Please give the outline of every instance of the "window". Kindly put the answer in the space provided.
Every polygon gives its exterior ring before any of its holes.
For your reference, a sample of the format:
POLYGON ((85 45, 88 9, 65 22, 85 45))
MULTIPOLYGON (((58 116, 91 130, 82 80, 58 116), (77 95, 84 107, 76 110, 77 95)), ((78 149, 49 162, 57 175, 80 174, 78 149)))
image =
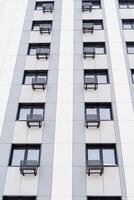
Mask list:
POLYGON ((40 145, 33 145, 29 144, 31 145, 13 145, 12 147, 10 160, 9 165, 12 166, 20 166, 21 159, 22 160, 34 160, 38 161, 38 165, 39 164, 40 158, 40 145))
POLYGON ((90 198, 89 196, 87 200, 121 200, 121 197, 105 197, 107 196, 103 197, 97 197, 93 196, 92 198, 90 195, 90 198))
POLYGON ((83 43, 83 49, 84 53, 90 53, 92 50, 93 48, 95 52, 95 54, 99 54, 97 55, 101 54, 105 54, 106 53, 105 44, 106 43, 100 43, 102 42, 98 43, 100 42, 96 43, 83 43))
POLYGON ((98 84, 108 84, 109 82, 108 71, 106 70, 85 70, 84 73, 84 78, 87 83, 86 79, 87 80, 90 80, 90 78, 95 77, 96 77, 96 80, 98 84))
POLYGON ((36 200, 36 197, 32 196, 5 196, 4 195, 3 200, 36 200))
POLYGON ((117 165, 117 162, 116 149, 114 144, 108 144, 108 145, 106 144, 102 145, 104 144, 99 145, 101 144, 90 144, 92 145, 87 145, 86 150, 87 150, 87 154, 86 156, 88 161, 102 161, 103 165, 106 166, 113 166, 117 165))
POLYGON ((134 69, 131 70, 132 79, 132 83, 134 83, 134 69))
POLYGON ((101 7, 101 5, 100 0, 83 0, 82 3, 82 7, 85 8, 83 7, 87 7, 91 4, 92 5, 92 9, 100 9, 101 7))
POLYGON ((54 7, 54 2, 52 1, 47 1, 49 2, 45 1, 43 2, 36 2, 35 9, 36 10, 42 10, 43 6, 47 6, 45 7, 52 9, 53 11, 54 7))
POLYGON ((111 103, 86 103, 85 106, 85 112, 86 118, 91 118, 89 117, 94 115, 95 117, 95 115, 99 117, 100 121, 108 121, 113 119, 112 112, 111 103))
POLYGON ((25 71, 24 73, 23 84, 27 85, 31 85, 32 84, 32 80, 35 78, 41 78, 45 79, 45 80, 47 84, 47 71, 36 70, 38 71, 32 70, 34 71, 25 71))
POLYGON ((28 53, 28 55, 33 55, 31 56, 36 55, 37 55, 37 50, 39 50, 45 54, 50 54, 50 44, 48 43, 43 44, 43 43, 36 44, 32 43, 33 44, 29 44, 28 53))
POLYGON ((47 28, 45 29, 50 29, 51 32, 52 28, 52 21, 50 20, 48 21, 33 21, 32 28, 33 31, 40 31, 41 26, 43 26, 47 28))
POLYGON ((29 115, 33 116, 34 115, 41 115, 43 120, 44 116, 44 104, 40 103, 39 104, 35 103, 32 104, 28 103, 26 104, 25 102, 24 104, 20 103, 18 108, 17 119, 17 120, 21 121, 25 121, 27 120, 27 116, 29 115))
POLYGON ((126 42, 127 50, 128 54, 134 54, 134 42, 126 42))
POLYGON ((83 28, 87 29, 85 28, 88 28, 92 23, 93 25, 93 30, 102 30, 103 28, 103 21, 101 20, 83 20, 83 28))
POLYGON ((134 8, 134 1, 132 0, 119 0, 119 7, 122 9, 130 8, 134 8))
POLYGON ((134 19, 125 19, 123 20, 122 21, 124 31, 125 30, 129 30, 134 29, 134 19))

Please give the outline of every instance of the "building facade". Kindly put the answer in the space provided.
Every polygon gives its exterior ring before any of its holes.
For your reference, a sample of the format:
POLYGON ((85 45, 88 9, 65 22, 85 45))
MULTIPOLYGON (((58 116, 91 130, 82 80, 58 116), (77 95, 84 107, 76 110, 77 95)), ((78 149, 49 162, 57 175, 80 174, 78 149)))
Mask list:
POLYGON ((134 176, 134 160, 133 156, 134 148, 134 85, 134 0, 18 0, 1 0, 0 10, 0 89, 1 93, 0 102, 0 200, 115 200, 134 200, 133 180, 134 176))

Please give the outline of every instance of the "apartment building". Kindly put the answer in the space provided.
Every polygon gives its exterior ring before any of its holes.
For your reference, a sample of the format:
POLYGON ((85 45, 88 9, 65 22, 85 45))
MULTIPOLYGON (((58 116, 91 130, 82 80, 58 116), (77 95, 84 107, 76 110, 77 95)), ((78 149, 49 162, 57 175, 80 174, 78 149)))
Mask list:
POLYGON ((134 56, 134 0, 18 0, 0 0, 0 113, 0 200, 134 200, 134 160, 133 156, 134 150, 134 56))

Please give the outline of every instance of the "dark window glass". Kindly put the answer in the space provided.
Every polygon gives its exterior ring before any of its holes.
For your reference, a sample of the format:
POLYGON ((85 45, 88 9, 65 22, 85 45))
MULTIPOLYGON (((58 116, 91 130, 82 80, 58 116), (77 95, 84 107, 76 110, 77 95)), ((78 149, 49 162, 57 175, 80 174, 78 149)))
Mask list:
POLYGON ((32 28, 33 31, 39 31, 40 30, 40 26, 43 25, 48 28, 52 29, 52 21, 48 20, 50 21, 33 21, 32 28))
POLYGON ((130 8, 134 8, 134 1, 132 0, 119 0, 119 7, 123 9, 130 8))
POLYGON ((43 1, 45 2, 36 2, 36 4, 35 9, 38 10, 42 10, 42 6, 44 5, 54 7, 54 2, 52 1, 46 2, 48 1, 43 1))
POLYGON ((83 20, 83 27, 89 27, 87 26, 93 24, 94 31, 95 30, 102 30, 103 28, 103 24, 102 20, 83 20))
POLYGON ((126 43, 127 49, 128 54, 134 54, 134 42, 128 42, 126 43))
POLYGON ((13 145, 12 148, 10 161, 9 165, 14 166, 18 166, 20 165, 20 161, 23 160, 37 160, 39 164, 40 150, 40 145, 13 145))
POLYGON ((92 2, 92 8, 95 9, 100 9, 101 8, 101 4, 100 0, 83 0, 82 2, 82 6, 88 6, 88 3, 91 2, 92 2))
POLYGON ((41 114, 44 118, 44 104, 40 103, 40 104, 33 103, 35 104, 31 104, 27 103, 29 104, 19 104, 19 106, 17 116, 17 120, 21 121, 25 121, 27 119, 27 115, 30 114, 30 115, 37 114, 41 114))
POLYGON ((101 43, 97 42, 99 43, 85 43, 83 44, 84 52, 88 52, 86 53, 90 52, 94 47, 95 51, 95 54, 105 54, 106 52, 105 43, 101 43))
POLYGON ((105 145, 101 144, 103 145, 87 145, 87 160, 102 160, 104 165, 106 166, 110 166, 110 165, 112 166, 117 164, 117 160, 116 155, 115 145, 107 145, 103 144, 105 145))
POLYGON ((5 196, 4 195, 3 200, 36 200, 36 197, 32 196, 34 197, 30 196, 5 196))
POLYGON ((131 70, 132 79, 132 83, 134 83, 134 69, 131 70))
POLYGON ((47 83, 47 71, 43 71, 37 70, 39 71, 25 71, 24 73, 23 84, 30 85, 32 84, 32 79, 35 78, 44 78, 46 81, 47 83))
POLYGON ((134 20, 132 19, 128 19, 126 20, 122 20, 123 28, 123 29, 127 30, 134 29, 134 20))
POLYGON ((50 49, 50 44, 49 43, 41 44, 43 43, 37 44, 31 43, 33 44, 29 44, 28 51, 28 55, 36 55, 36 50, 39 49, 46 50, 44 51, 49 53, 50 49))
POLYGON ((100 84, 108 84, 109 82, 108 71, 106 70, 85 70, 85 74, 84 72, 85 76, 85 78, 88 78, 95 77, 96 75, 97 79, 97 83, 100 84))
POLYGON ((106 197, 88 197, 88 200, 121 200, 121 197, 115 197, 117 196, 113 197, 108 197, 104 196, 106 197))
POLYGON ((109 103, 86 103, 86 115, 90 115, 94 114, 97 115, 95 114, 99 115, 99 119, 102 121, 108 121, 113 119, 112 115, 112 111, 111 104, 109 103))

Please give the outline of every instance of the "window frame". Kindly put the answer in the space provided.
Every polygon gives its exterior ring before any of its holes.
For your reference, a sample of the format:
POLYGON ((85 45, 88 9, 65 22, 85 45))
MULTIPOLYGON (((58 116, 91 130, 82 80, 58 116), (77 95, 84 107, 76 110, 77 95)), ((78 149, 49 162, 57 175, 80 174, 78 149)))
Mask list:
POLYGON ((36 1, 35 6, 35 10, 39 11, 42 10, 42 3, 43 4, 47 3, 46 4, 52 3, 54 8, 54 1, 36 1), (41 5, 39 8, 38 5, 38 4, 41 5))
POLYGON ((39 48, 46 49, 48 49, 49 50, 49 54, 50 54, 50 43, 29 43, 27 53, 28 56, 36 56, 36 50, 39 48), (31 51, 32 48, 35 52, 35 53, 30 54, 32 53, 30 53, 31 51))
POLYGON ((41 144, 13 144, 11 147, 9 159, 8 166, 11 167, 19 167, 20 165, 21 164, 17 165, 12 165, 12 163, 14 151, 15 150, 23 149, 24 151, 24 160, 27 160, 28 155, 28 151, 34 149, 35 151, 35 149, 39 150, 38 161, 37 159, 38 164, 38 168, 40 166, 41 154, 41 144))
POLYGON ((91 197, 93 196, 89 196, 88 195, 87 200, 121 200, 121 197, 119 196, 109 196, 111 197, 106 196, 102 197, 104 196, 95 196, 91 197))
POLYGON ((132 80, 132 84, 134 84, 134 69, 131 69, 131 74, 132 80))
POLYGON ((95 55, 104 55, 108 52, 106 52, 106 47, 105 42, 83 42, 83 51, 84 53, 84 49, 87 48, 95 48, 95 55), (102 48, 103 49, 103 53, 97 53, 96 51, 97 47, 98 49, 102 48))
POLYGON ((93 0, 95 1, 91 0, 82 0, 82 7, 84 2, 85 3, 92 2, 92 9, 101 9, 102 8, 101 1, 102 0, 93 0), (96 5, 99 7, 94 7, 96 5), (97 3, 98 1, 98 5, 97 3))
POLYGON ((3 200, 36 200, 37 199, 36 196, 6 196, 4 195, 2 199, 3 200))
POLYGON ((85 120, 87 115, 86 112, 87 114, 87 109, 90 108, 88 109, 93 108, 95 108, 97 112, 97 114, 99 117, 100 121, 113 121, 113 117, 112 104, 110 103, 101 103, 103 102, 99 103, 96 103, 92 102, 94 103, 91 102, 89 103, 85 103, 85 120), (101 120, 100 113, 100 109, 103 108, 107 108, 108 107, 110 111, 110 119, 104 119, 106 120, 102 119, 101 120))
POLYGON ((30 109, 30 113, 28 113, 32 115, 34 111, 34 109, 41 108, 43 110, 43 114, 42 118, 44 119, 45 111, 45 103, 19 103, 17 111, 16 120, 17 121, 22 121, 22 122, 27 120, 25 119, 26 120, 22 119, 24 120, 20 119, 19 120, 20 115, 21 107, 24 108, 22 107, 27 107, 25 108, 30 109))
POLYGON ((44 24, 42 25, 47 24, 51 25, 51 29, 52 27, 52 20, 35 20, 32 22, 31 31, 33 31, 37 32, 38 31, 39 32, 41 30, 34 30, 34 25, 35 27, 36 23, 39 28, 40 24, 44 24))
POLYGON ((122 19, 122 26, 123 30, 134 30, 134 19, 122 19), (124 27, 125 23, 131 26, 131 28, 126 28, 124 27))
POLYGON ((85 23, 89 24, 87 23, 93 23, 94 25, 94 29, 92 29, 96 31, 100 31, 104 30, 103 20, 98 20, 100 19, 96 20, 83 20, 82 22, 82 26, 85 24, 83 23, 87 24, 85 23), (95 25, 98 25, 96 24, 101 25, 101 29, 97 29, 96 30, 95 25), (99 24, 99 22, 100 22, 100 23, 99 24))
POLYGON ((99 151, 100 156, 100 160, 103 164, 104 167, 117 167, 118 165, 118 160, 117 149, 115 144, 86 144, 86 161, 88 161, 88 150, 91 149, 98 149, 99 151), (114 153, 114 158, 115 164, 105 164, 104 161, 103 150, 105 149, 109 149, 107 150, 112 149, 113 149, 114 153))
POLYGON ((122 0, 118 0, 119 8, 122 9, 134 9, 134 5, 133 3, 133 7, 131 7, 131 0, 122 0), (124 5, 124 7, 121 6, 124 5), (122 1, 122 3, 120 2, 122 1))
POLYGON ((134 42, 126 42, 127 54, 133 54, 134 54, 134 42), (132 48, 131 47, 133 48, 133 52, 131 53, 129 52, 128 48, 132 48))
POLYGON ((23 76, 22 85, 32 85, 32 82, 28 84, 29 83, 24 83, 26 82, 26 78, 28 75, 29 74, 30 75, 31 73, 31 77, 33 72, 34 79, 35 78, 39 78, 37 77, 41 75, 38 75, 42 73, 44 76, 42 77, 46 78, 46 82, 47 84, 48 76, 48 71, 46 70, 25 70, 23 76))
MULTIPOLYGON (((99 85, 101 85, 105 84, 106 85, 110 83, 108 70, 104 69, 100 69, 102 70, 98 69, 93 70, 95 69, 88 70, 90 69, 85 69, 84 72, 84 83, 85 81, 85 76, 88 75, 93 75, 97 77, 97 76, 102 74, 105 75, 106 79, 106 83, 102 82, 104 83, 100 83, 97 81, 98 86, 99 85)), ((97 79, 98 81, 98 78, 97 79)))

